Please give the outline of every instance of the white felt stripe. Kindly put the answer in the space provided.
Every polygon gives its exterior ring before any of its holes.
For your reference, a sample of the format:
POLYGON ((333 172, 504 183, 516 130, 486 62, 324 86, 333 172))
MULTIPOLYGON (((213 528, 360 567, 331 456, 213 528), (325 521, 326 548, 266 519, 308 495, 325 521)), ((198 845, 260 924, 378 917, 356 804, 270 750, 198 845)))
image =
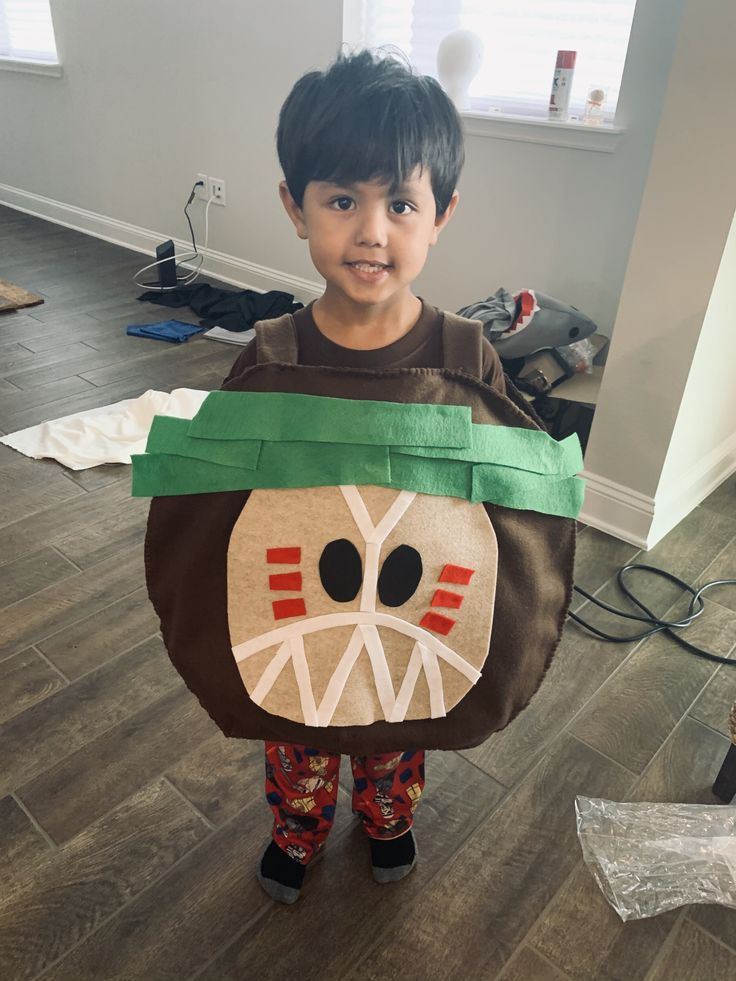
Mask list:
POLYGON ((403 721, 414 693, 416 682, 422 666, 422 658, 419 644, 415 643, 400 689, 395 702, 393 711, 387 721, 392 722, 399 722, 403 721))
POLYGON ((371 541, 375 532, 375 528, 369 514, 365 504, 356 486, 352 485, 340 485, 340 489, 353 518, 365 542, 371 541))
POLYGON ((474 685, 482 674, 460 656, 427 632, 390 615, 379 613, 345 613, 320 616, 301 623, 309 628, 299 630, 299 624, 291 624, 233 648, 236 661, 241 661, 282 640, 281 646, 268 664, 251 694, 251 699, 261 706, 287 662, 292 658, 305 724, 324 727, 330 723, 356 661, 365 645, 370 659, 379 700, 386 720, 392 722, 403 721, 414 691, 419 671, 423 667, 430 694, 431 718, 446 716, 442 679, 437 657, 441 658, 461 673, 474 685), (309 633, 344 625, 356 626, 349 642, 325 690, 320 706, 316 708, 302 637, 309 633), (416 640, 398 695, 394 693, 392 680, 377 625, 390 627, 416 640))
POLYGON ((377 628, 370 624, 365 624, 360 627, 371 663, 379 701, 386 721, 391 718, 395 704, 395 694, 391 677, 383 646, 377 628))
POLYGON ((305 654, 303 638, 299 637, 291 640, 291 654, 300 700, 304 722, 307 726, 318 726, 318 715, 313 692, 310 675, 305 654))
POLYGON ((363 637, 359 626, 356 626, 347 647, 329 681, 320 704, 318 712, 318 725, 323 726, 329 725, 342 695, 346 684, 354 665, 364 646, 363 637))
POLYGON ((398 495, 384 516, 376 527, 374 541, 382 544, 406 512, 416 496, 416 492, 402 490, 398 495))
POLYGON ((416 496, 416 492, 401 490, 396 497, 377 526, 373 522, 357 487, 353 485, 340 485, 340 489, 351 513, 365 541, 382 544, 407 510, 416 496))
POLYGON ((403 635, 420 642, 444 659, 475 684, 481 674, 465 660, 427 630, 391 614, 380 612, 363 612, 353 611, 321 615, 296 621, 268 631, 256 637, 237 645, 232 648, 236 661, 241 661, 263 650, 296 636, 302 636, 339 626, 354 626, 362 624, 373 624, 390 628, 403 635))
POLYGON ((429 651, 424 645, 418 644, 430 695, 430 713, 432 718, 438 718, 446 716, 444 698, 443 683, 437 655, 429 651))
POLYGON ((365 548, 365 565, 361 596, 361 612, 375 612, 380 552, 381 547, 379 543, 367 542, 365 548))
POLYGON ((399 492, 379 523, 375 527, 359 491, 355 485, 340 485, 340 489, 353 518, 364 540, 366 548, 364 572, 360 608, 362 612, 374 612, 376 605, 377 584, 381 546, 416 497, 416 492, 406 491, 399 492))
POLYGON ((250 696, 252 701, 260 706, 268 694, 284 667, 291 657, 291 650, 290 641, 286 640, 281 645, 279 649, 266 667, 257 684, 250 696))
POLYGON ((476 669, 467 661, 455 652, 443 645, 431 644, 426 645, 433 652, 435 656, 443 658, 449 664, 461 673, 473 684, 477 683, 481 676, 481 672, 476 669))

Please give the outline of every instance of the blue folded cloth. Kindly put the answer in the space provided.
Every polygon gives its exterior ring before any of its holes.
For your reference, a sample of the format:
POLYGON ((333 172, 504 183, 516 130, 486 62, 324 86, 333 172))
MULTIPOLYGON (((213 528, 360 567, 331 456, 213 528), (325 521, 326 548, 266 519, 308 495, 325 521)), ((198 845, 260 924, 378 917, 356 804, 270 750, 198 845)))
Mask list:
POLYGON ((125 334, 161 340, 174 343, 182 343, 187 341, 190 336, 203 332, 207 328, 175 320, 170 320, 152 324, 129 325, 125 334))

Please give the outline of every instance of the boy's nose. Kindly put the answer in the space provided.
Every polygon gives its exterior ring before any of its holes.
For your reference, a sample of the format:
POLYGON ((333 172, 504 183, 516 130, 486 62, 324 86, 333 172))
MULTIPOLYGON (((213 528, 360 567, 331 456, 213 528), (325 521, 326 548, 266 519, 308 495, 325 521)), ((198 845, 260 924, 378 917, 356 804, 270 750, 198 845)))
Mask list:
POLYGON ((356 246, 371 247, 384 247, 387 243, 387 220, 385 214, 377 210, 364 211, 357 224, 355 242, 356 246))

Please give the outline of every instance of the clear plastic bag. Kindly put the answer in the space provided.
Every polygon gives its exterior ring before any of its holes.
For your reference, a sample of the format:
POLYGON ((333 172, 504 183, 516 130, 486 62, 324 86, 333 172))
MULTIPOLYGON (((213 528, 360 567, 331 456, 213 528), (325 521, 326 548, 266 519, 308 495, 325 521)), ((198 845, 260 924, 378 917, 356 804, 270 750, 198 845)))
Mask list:
POLYGON ((575 802, 577 829, 585 861, 606 898, 623 920, 651 917, 680 906, 697 903, 719 904, 736 908, 736 806, 641 803, 620 803, 578 796, 575 802))
POLYGON ((593 361, 596 351, 589 339, 584 339, 555 349, 557 354, 561 357, 573 372, 578 373, 586 373, 591 374, 593 367, 593 361))

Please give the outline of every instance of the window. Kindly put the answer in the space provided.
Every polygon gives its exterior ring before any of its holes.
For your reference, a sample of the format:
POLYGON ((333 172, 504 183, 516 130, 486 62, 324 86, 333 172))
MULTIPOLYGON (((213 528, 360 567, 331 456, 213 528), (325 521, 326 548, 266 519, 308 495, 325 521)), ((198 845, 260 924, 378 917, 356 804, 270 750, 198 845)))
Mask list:
POLYGON ((471 112, 489 113, 500 112, 546 119, 552 78, 558 49, 578 51, 568 113, 572 116, 582 115, 588 90, 593 84, 606 89, 605 118, 610 123, 614 119, 636 0, 345 0, 345 40, 352 45, 371 47, 393 44, 405 51, 419 72, 437 77, 436 52, 444 35, 459 28, 471 30, 481 38, 485 47, 484 61, 469 90, 471 112))
POLYGON ((11 59, 15 61, 41 62, 49 64, 58 63, 58 59, 49 4, 49 0, 0 0, 0 58, 11 59))

